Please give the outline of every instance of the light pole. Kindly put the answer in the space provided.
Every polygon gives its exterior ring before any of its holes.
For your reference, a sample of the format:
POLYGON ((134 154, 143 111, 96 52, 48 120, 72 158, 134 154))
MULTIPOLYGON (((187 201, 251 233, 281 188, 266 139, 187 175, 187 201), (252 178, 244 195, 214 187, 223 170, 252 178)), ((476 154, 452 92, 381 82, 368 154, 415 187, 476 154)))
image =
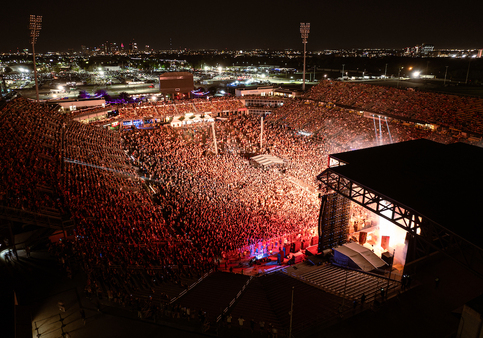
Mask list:
POLYGON ((293 313, 293 307, 294 291, 294 287, 293 285, 292 290, 291 305, 291 309, 289 313, 290 315, 290 320, 289 333, 289 337, 291 338, 292 336, 292 331, 293 313))
POLYGON ((342 79, 344 79, 344 70, 345 64, 342 64, 342 79))
POLYGON ((218 155, 217 144, 215 130, 215 124, 214 122, 210 125, 212 125, 212 129, 213 137, 214 142, 215 154, 218 155))
POLYGON ((469 83, 468 82, 469 73, 470 69, 471 59, 469 59, 469 62, 467 72, 465 84, 469 83))
POLYGON ((400 75, 401 71, 404 67, 400 67, 398 70, 398 75, 397 84, 397 88, 399 88, 400 75))
POLYGON ((260 153, 262 152, 263 140, 264 123, 264 117, 262 113, 261 118, 261 125, 260 142, 260 153))
POLYGON ((32 48, 33 59, 34 73, 36 92, 36 97, 38 103, 39 101, 39 92, 38 87, 37 70, 36 65, 35 48, 35 44, 39 35, 40 29, 41 31, 42 16, 30 15, 30 26, 29 24, 30 33, 32 48))
POLYGON ((306 45, 308 37, 308 35, 310 31, 310 23, 301 23, 300 25, 300 29, 302 41, 304 45, 304 56, 303 75, 303 83, 302 90, 305 91, 305 81, 306 61, 306 45))
POLYGON ((388 79, 387 78, 387 65, 388 65, 386 62, 385 67, 384 80, 388 79))
POLYGON ((446 82, 447 74, 448 66, 444 66, 446 67, 444 81, 444 86, 446 82))

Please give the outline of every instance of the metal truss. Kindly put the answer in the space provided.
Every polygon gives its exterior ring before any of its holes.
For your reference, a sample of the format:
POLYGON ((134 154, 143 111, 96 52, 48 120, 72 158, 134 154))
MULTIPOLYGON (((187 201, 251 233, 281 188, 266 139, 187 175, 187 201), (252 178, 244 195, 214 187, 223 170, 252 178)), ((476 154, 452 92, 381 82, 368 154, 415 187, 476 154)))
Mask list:
POLYGON ((480 277, 483 277, 483 249, 464 239, 423 215, 395 201, 349 179, 335 172, 330 167, 316 178, 328 187, 343 196, 393 223, 406 231, 415 241, 413 245, 413 258, 418 258, 426 255, 430 253, 431 249, 444 253, 464 266, 480 277))
POLYGON ((1 206, 0 207, 0 219, 26 224, 55 229, 63 229, 68 228, 74 226, 74 221, 64 221, 59 217, 48 216, 46 215, 29 212, 23 210, 1 206))

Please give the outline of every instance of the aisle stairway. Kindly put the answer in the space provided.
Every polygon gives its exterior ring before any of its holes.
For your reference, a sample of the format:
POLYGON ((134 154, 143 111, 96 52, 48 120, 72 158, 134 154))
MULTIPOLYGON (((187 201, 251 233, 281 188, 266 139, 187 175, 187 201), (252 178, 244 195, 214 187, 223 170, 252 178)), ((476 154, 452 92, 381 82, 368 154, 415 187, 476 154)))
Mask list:
MULTIPOLYGON (((322 322, 333 318, 338 315, 338 310, 342 303, 342 299, 334 295, 330 294, 289 276, 281 272, 276 272, 259 278, 260 283, 262 284, 265 290, 266 296, 270 303, 271 307, 278 320, 282 325, 281 329, 288 329, 290 318, 289 314, 291 305, 292 291, 292 286, 294 291, 294 296, 293 301, 294 305, 293 310, 293 332, 296 332, 314 324, 314 322, 322 322)), ((344 309, 348 310, 348 304, 344 309)))
POLYGON ((235 274, 223 272, 215 272, 206 278, 200 283, 186 294, 174 303, 183 307, 190 308, 192 312, 202 310, 206 312, 207 321, 216 322, 217 318, 237 295, 248 280, 249 276, 239 274, 235 274))
MULTIPOLYGON (((315 286, 334 294, 341 296, 345 294, 347 298, 354 300, 359 300, 363 293, 366 295, 368 301, 380 292, 380 288, 387 288, 388 284, 388 280, 385 278, 353 270, 348 270, 329 264, 325 264, 319 268, 305 273, 298 276, 299 279, 307 283, 315 286)), ((399 282, 390 280, 388 289, 393 290, 399 288, 399 282)))

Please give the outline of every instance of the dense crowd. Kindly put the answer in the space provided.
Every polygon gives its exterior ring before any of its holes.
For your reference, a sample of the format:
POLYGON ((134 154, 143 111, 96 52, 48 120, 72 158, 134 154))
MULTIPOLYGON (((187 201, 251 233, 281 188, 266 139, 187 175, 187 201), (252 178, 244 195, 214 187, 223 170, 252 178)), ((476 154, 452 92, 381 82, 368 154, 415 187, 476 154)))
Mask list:
POLYGON ((99 112, 106 111, 114 109, 113 106, 107 105, 103 106, 98 106, 85 108, 72 111, 69 113, 70 117, 74 118, 82 115, 94 114, 99 112))
POLYGON ((66 203, 77 223, 76 232, 77 238, 75 242, 77 251, 83 253, 83 268, 93 280, 103 280, 104 284, 112 287, 121 281, 129 281, 129 275, 139 268, 150 270, 154 268, 165 267, 151 272, 152 280, 178 280, 184 273, 197 275, 212 267, 207 257, 203 257, 189 242, 175 236, 163 217, 162 206, 153 202, 152 198, 137 175, 136 168, 130 165, 127 157, 123 150, 119 134, 73 121, 68 121, 65 130, 65 141, 63 149, 64 167, 63 174, 59 184, 66 203))
POLYGON ((305 96, 305 98, 349 106, 363 110, 433 123, 447 127, 455 128, 483 135, 483 99, 425 92, 410 90, 404 90, 388 87, 376 86, 358 83, 344 82, 326 80, 313 87, 305 96))
POLYGON ((151 102, 149 103, 145 103, 141 105, 137 104, 130 104, 124 105, 118 109, 120 118, 128 120, 131 119, 138 119, 146 117, 154 117, 164 119, 167 117, 177 115, 177 111, 173 103, 157 102, 151 102))
POLYGON ((419 138, 427 138, 441 143, 452 142, 457 140, 442 134, 393 123, 381 122, 352 113, 345 109, 334 107, 330 108, 319 104, 303 104, 299 102, 287 103, 266 118, 267 126, 266 130, 267 140, 266 145, 268 152, 285 159, 289 159, 290 165, 287 170, 288 173, 312 185, 316 184, 315 177, 326 168, 328 154, 335 153, 395 142, 399 142, 419 138))
POLYGON ((235 112, 239 109, 244 107, 241 101, 237 99, 227 98, 214 98, 210 100, 202 99, 197 99, 178 101, 170 101, 152 102, 136 104, 128 104, 119 108, 119 118, 126 120, 147 118, 145 117, 158 118, 163 120, 169 117, 178 116, 178 115, 211 113, 215 115, 224 112, 235 112))
POLYGON ((55 112, 51 112, 48 106, 33 104, 28 100, 23 98, 17 98, 1 110, 0 125, 0 148, 2 152, 0 159, 0 197, 2 205, 27 211, 37 212, 47 208, 58 210, 62 208, 57 195, 48 193, 51 187, 55 186, 59 174, 58 167, 61 137, 60 132, 62 116, 55 112))
MULTIPOLYGON (((135 163, 141 165, 145 168, 150 179, 156 180, 160 184, 162 204, 169 207, 168 221, 172 227, 177 227, 179 233, 198 244, 201 250, 209 256, 219 257, 233 250, 263 242, 265 247, 276 242, 268 243, 271 239, 302 230, 308 230, 314 226, 317 209, 317 199, 306 195, 302 189, 298 189, 278 171, 265 171, 255 168, 235 150, 237 145, 234 137, 230 137, 230 133, 237 133, 233 125, 218 124, 217 131, 221 155, 213 156, 210 127, 200 127, 190 130, 165 127, 153 130, 127 132, 123 134, 131 156, 135 159, 135 163)), ((238 127, 249 129, 251 121, 247 116, 233 118, 238 127)))

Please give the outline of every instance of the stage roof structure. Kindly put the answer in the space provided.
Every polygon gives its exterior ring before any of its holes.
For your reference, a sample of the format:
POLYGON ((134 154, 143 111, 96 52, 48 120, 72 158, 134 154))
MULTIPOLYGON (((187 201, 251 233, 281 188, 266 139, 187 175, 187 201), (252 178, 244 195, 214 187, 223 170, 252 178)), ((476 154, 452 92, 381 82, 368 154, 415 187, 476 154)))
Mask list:
POLYGON ((319 175, 318 179, 333 190, 394 223, 439 251, 445 252, 476 273, 483 277, 483 238, 478 233, 483 224, 483 218, 480 211, 483 204, 483 148, 461 143, 446 145, 424 139, 416 140, 329 155, 329 168, 319 175))

